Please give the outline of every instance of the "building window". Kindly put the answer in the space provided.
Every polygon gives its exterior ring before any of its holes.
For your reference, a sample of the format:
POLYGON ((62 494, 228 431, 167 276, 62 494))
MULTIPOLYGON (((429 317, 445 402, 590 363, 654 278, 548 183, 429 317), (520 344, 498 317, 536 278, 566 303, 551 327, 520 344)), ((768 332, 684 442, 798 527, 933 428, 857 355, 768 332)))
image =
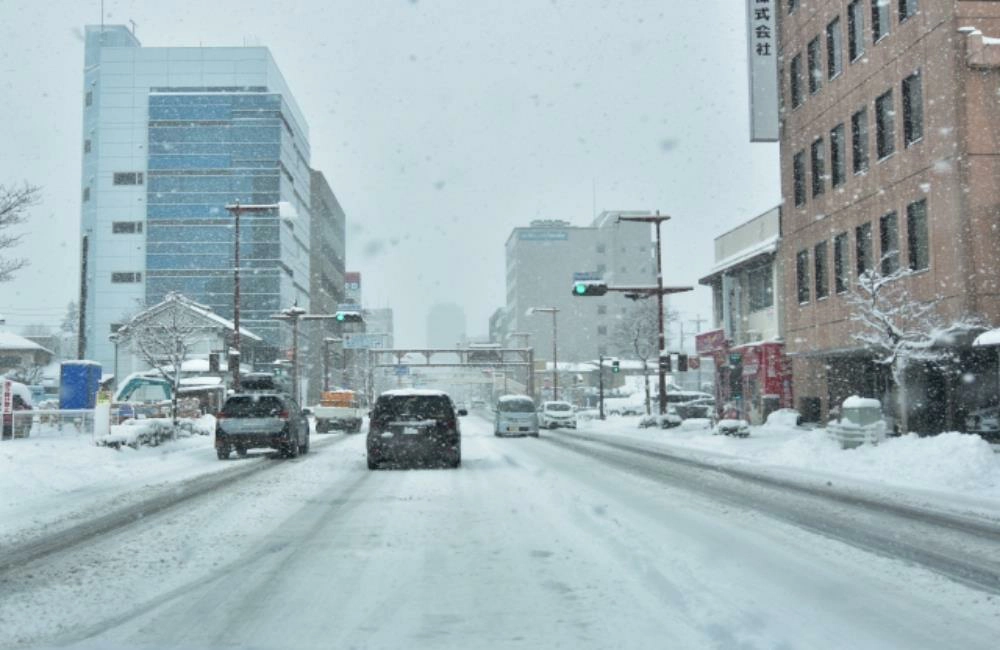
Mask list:
POLYGON ((87 203, 90 199, 90 188, 88 187, 84 187, 82 193, 82 201, 87 203))
POLYGON ((853 0, 848 7, 848 22, 849 56, 852 63, 863 55, 865 50, 864 23, 864 12, 862 0, 853 0))
POLYGON ((123 323, 111 323, 110 326, 110 333, 113 334, 117 333, 123 326, 123 323))
POLYGON ((809 91, 813 94, 817 93, 822 87, 822 70, 820 37, 816 36, 808 45, 807 50, 807 60, 809 72, 809 91))
POLYGON ((606 305, 599 305, 597 308, 597 314, 600 315, 604 315, 607 313, 607 309, 606 305))
POLYGON ((800 0, 787 0, 787 14, 792 14, 797 8, 800 0))
POLYGON ((142 279, 142 272, 112 272, 111 277, 111 283, 139 283, 142 279))
POLYGON ((858 278, 873 268, 873 248, 872 229, 870 223, 865 223, 855 228, 856 248, 856 266, 858 278))
POLYGON ((803 206, 806 201, 805 161, 805 155, 804 151, 797 152, 793 159, 794 200, 796 206, 803 206))
POLYGON ((113 175, 113 185, 143 185, 143 172, 115 172, 113 175))
POLYGON ((809 254, 808 250, 798 251, 796 258, 797 297, 800 304, 808 303, 810 301, 809 270, 809 254))
POLYGON ((793 109, 799 107, 803 102, 802 73, 802 55, 800 53, 795 55, 791 62, 789 79, 791 100, 793 109))
POLYGON ((832 186, 837 187, 843 184, 846 179, 846 155, 845 128, 844 124, 838 124, 830 133, 831 171, 832 186))
POLYGON ((125 222, 117 221, 112 223, 112 234, 137 234, 143 232, 143 222, 139 221, 129 221, 125 222))
POLYGON ((842 34, 840 17, 839 16, 828 24, 826 29, 827 51, 827 70, 828 78, 832 80, 842 72, 843 58, 843 51, 842 34))
POLYGON ((90 106, 92 105, 93 101, 93 92, 88 90, 85 94, 85 106, 89 107, 90 106))
POLYGON ((748 272, 749 295, 749 308, 751 312, 759 311, 773 306, 773 268, 770 263, 752 270, 748 272))
POLYGON ((852 115, 851 121, 852 127, 852 139, 853 173, 858 174, 867 171, 869 167, 869 138, 868 129, 867 108, 863 108, 852 115))
POLYGON ((603 325, 601 325, 597 327, 597 334, 600 336, 606 336, 607 334, 607 327, 603 325))
POLYGON ((883 159, 894 153, 895 149, 894 134, 894 115, 892 90, 890 90, 877 98, 875 103, 876 113, 876 138, 878 159, 883 159))
POLYGON ((910 269, 915 271, 929 268, 929 246, 927 224, 927 207, 926 200, 921 200, 907 205, 907 231, 908 253, 908 264, 910 269))
POLYGON ((846 232, 835 236, 834 241, 834 268, 835 290, 838 294, 846 292, 848 288, 849 260, 848 243, 848 236, 846 232))
POLYGON ((877 42, 889 34, 890 29, 889 0, 871 0, 872 24, 873 42, 877 42))
POLYGON ((918 4, 917 0, 899 0, 899 19, 901 23, 918 12, 918 4))
POLYGON ((883 276, 888 276, 896 272, 899 268, 898 218, 896 212, 891 212, 880 218, 880 242, 881 264, 881 272, 883 276))
POLYGON ((903 80, 902 89, 904 132, 904 142, 907 147, 923 138, 923 99, 921 73, 916 72, 903 80))
POLYGON ((828 269, 828 249, 827 242, 825 241, 818 244, 814 247, 815 287, 816 300, 827 298, 829 294, 828 269))
POLYGON ((822 138, 819 138, 812 143, 811 150, 811 182, 812 196, 815 197, 823 194, 825 187, 825 163, 824 144, 822 138))
POLYGON ((602 264, 597 264, 596 269, 596 273, 601 274, 603 274, 606 270, 606 264, 600 263, 602 264))
POLYGON ((599 254, 604 254, 606 251, 606 245, 602 243, 603 244, 597 244, 596 248, 596 252, 599 254))
POLYGON ((91 152, 92 143, 90 139, 85 139, 83 149, 85 154, 91 152))

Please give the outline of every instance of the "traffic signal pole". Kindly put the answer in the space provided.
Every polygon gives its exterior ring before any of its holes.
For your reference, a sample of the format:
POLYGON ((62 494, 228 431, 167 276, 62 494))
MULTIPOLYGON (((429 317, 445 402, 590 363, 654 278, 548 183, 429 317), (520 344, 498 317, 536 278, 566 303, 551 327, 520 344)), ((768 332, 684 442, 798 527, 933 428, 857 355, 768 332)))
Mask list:
POLYGON ((599 359, 599 420, 605 420, 604 403, 604 392, 603 369, 604 356, 600 354, 599 359))

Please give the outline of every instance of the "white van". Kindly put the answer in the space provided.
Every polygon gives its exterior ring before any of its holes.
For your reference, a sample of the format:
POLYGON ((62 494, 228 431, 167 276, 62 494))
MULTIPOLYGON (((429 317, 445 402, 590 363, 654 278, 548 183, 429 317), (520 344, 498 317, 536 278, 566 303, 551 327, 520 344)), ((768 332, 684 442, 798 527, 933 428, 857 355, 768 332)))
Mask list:
POLYGON ((495 429, 495 436, 529 436, 539 437, 539 426, 535 403, 528 395, 504 395, 499 398, 496 408, 495 429))

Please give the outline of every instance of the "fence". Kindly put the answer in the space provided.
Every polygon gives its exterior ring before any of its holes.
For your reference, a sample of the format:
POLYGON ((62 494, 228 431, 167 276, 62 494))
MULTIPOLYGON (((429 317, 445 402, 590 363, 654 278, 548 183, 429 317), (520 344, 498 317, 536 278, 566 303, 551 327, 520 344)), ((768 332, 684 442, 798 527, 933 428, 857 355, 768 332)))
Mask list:
POLYGON ((86 434, 93 435, 94 427, 94 409, 37 409, 16 411, 4 416, 2 440, 32 437, 49 437, 86 434))

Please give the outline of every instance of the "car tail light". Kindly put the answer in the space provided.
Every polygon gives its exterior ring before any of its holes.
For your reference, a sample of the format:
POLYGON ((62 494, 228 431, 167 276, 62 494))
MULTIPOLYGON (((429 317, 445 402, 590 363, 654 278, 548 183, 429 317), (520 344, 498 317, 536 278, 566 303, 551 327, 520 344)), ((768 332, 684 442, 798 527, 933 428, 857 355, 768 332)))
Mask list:
POLYGON ((289 419, 289 411, 285 410, 283 410, 278 413, 278 418, 286 420, 289 419))
POLYGON ((225 415, 221 412, 220 412, 215 415, 216 419, 217 420, 221 420, 225 419, 225 415))

